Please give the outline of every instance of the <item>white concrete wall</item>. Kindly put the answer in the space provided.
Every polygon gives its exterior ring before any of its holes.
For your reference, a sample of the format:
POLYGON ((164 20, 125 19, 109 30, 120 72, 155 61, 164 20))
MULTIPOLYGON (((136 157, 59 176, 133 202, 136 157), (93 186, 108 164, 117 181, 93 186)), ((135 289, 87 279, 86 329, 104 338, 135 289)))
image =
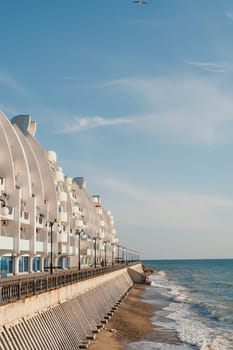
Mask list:
MULTIPOLYGON (((23 317, 35 314, 35 313, 50 307, 74 298, 81 294, 85 294, 92 289, 96 288, 101 285, 108 283, 119 277, 123 279, 128 281, 128 284, 132 286, 134 282, 128 272, 128 267, 120 270, 116 271, 84 281, 73 284, 44 293, 23 299, 15 302, 0 306, 0 327, 4 325, 9 324, 18 320, 23 317)), ((141 264, 132 267, 130 270, 139 272, 142 271, 141 264)), ((123 293, 127 291, 122 291, 123 293)))

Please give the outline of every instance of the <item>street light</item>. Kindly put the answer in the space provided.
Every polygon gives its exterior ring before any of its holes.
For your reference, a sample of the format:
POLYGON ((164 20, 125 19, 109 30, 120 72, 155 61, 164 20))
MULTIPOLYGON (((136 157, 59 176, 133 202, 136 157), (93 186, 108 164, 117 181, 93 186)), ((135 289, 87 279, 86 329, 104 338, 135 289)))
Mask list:
POLYGON ((117 254, 117 259, 119 265, 121 262, 120 253, 120 249, 121 247, 118 243, 117 246, 118 249, 117 254))
MULTIPOLYGON (((9 208, 6 206, 6 202, 8 198, 8 196, 4 193, 2 194, 1 195, 0 200, 1 204, 0 209, 0 235, 1 233, 1 225, 2 217, 4 217, 8 216, 9 212, 9 208)), ((12 270, 14 270, 13 257, 12 255, 12 270)), ((1 270, 0 273, 2 272, 1 270)))
POLYGON ((97 264, 96 263, 96 254, 97 246, 96 242, 98 238, 99 237, 93 237, 92 239, 94 243, 94 265, 95 269, 97 264))
POLYGON ((106 266, 107 264, 107 245, 108 241, 106 240, 102 243, 104 243, 105 255, 105 261, 104 265, 106 266))
POLYGON ((50 257, 51 262, 50 263, 50 274, 53 274, 53 248, 52 250, 53 246, 53 226, 56 224, 58 228, 59 226, 58 222, 57 224, 57 219, 53 219, 55 220, 49 221, 46 223, 46 226, 50 228, 51 241, 50 242, 51 246, 50 257))
POLYGON ((80 243, 80 239, 81 241, 80 237, 82 233, 83 235, 84 231, 83 229, 80 230, 76 230, 75 234, 78 235, 78 270, 82 269, 81 268, 81 258, 80 243))
POLYGON ((114 242, 111 244, 112 248, 112 265, 116 264, 115 263, 115 261, 114 257, 115 255, 114 256, 115 253, 115 249, 116 243, 114 242))

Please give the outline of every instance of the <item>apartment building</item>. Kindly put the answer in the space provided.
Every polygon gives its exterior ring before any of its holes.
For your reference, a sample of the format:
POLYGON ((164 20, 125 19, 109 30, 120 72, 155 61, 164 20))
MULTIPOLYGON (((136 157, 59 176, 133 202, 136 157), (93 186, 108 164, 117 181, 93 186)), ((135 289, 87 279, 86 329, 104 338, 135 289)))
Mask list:
POLYGON ((2 277, 16 274, 47 271, 51 269, 63 269, 75 267, 81 268, 93 265, 113 263, 119 252, 118 241, 112 215, 102 205, 99 195, 92 196, 87 192, 85 179, 81 177, 70 178, 65 176, 62 169, 57 163, 57 157, 55 151, 46 151, 38 142, 35 137, 36 129, 36 123, 32 120, 30 115, 20 115, 13 118, 10 122, 4 114, 0 112, 0 258, 0 273, 2 277))

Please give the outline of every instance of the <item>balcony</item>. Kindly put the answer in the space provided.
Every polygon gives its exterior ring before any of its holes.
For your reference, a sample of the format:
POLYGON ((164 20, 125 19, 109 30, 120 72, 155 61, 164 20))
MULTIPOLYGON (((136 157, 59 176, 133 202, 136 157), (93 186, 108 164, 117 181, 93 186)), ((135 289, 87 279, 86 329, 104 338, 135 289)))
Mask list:
POLYGON ((19 250, 22 251, 29 251, 30 246, 30 242, 29 240, 21 239, 19 241, 19 250))
POLYGON ((0 210, 0 218, 6 220, 14 220, 14 208, 10 207, 1 207, 0 210))
POLYGON ((20 222, 26 224, 30 224, 30 213, 25 211, 21 212, 20 218, 20 222))
POLYGON ((36 217, 36 227, 39 228, 44 228, 44 216, 40 215, 36 217))
POLYGON ((67 233, 63 232, 64 233, 57 233, 57 242, 62 243, 66 243, 68 239, 67 238, 67 233))
POLYGON ((89 247, 87 250, 87 256, 91 256, 92 255, 92 251, 89 247))
POLYGON ((57 200, 61 203, 63 203, 67 201, 67 193, 63 191, 59 191, 57 194, 57 200))
POLYGON ((66 223, 68 221, 68 217, 67 212, 59 212, 58 215, 58 221, 62 223, 66 223))
POLYGON ((98 207, 96 208, 97 214, 102 215, 103 213, 103 212, 102 208, 98 207))
POLYGON ((64 181, 64 176, 63 172, 59 170, 60 171, 56 171, 56 175, 55 179, 57 183, 65 182, 64 181))
POLYGON ((57 159, 56 154, 54 151, 49 151, 47 152, 48 160, 48 161, 52 163, 56 163, 56 157, 57 159))
POLYGON ((82 213, 82 209, 77 205, 73 205, 72 208, 72 212, 74 215, 79 214, 81 215, 82 213))
MULTIPOLYGON (((54 242, 53 240, 52 247, 52 251, 53 253, 57 253, 57 246, 58 246, 57 242, 54 242)), ((48 253, 51 253, 51 242, 49 237, 49 241, 47 245, 47 249, 48 253)))
POLYGON ((99 202, 99 198, 94 196, 92 198, 93 203, 98 204, 99 202))
POLYGON ((104 220, 100 220, 100 226, 103 227, 105 226, 105 224, 104 220))
POLYGON ((73 181, 74 180, 70 177, 65 177, 65 181, 67 185, 72 185, 73 181))
POLYGON ((36 252, 43 252, 44 248, 43 250, 44 245, 43 242, 39 241, 37 241, 36 244, 36 252))
POLYGON ((84 221, 80 219, 76 220, 75 221, 75 227, 78 228, 84 228, 85 226, 84 221))
POLYGON ((0 191, 5 191, 5 178, 1 177, 0 178, 0 191))
POLYGON ((78 196, 75 191, 76 190, 71 190, 70 193, 71 200, 72 198, 75 202, 76 201, 78 200, 78 196))
POLYGON ((0 244, 1 250, 13 250, 13 237, 1 236, 0 237, 0 244))
POLYGON ((58 246, 58 254, 66 254, 67 252, 67 246, 61 243, 59 243, 58 246))
POLYGON ((14 208, 10 207, 8 207, 9 212, 7 216, 7 219, 10 220, 14 220, 14 208))
POLYGON ((69 254, 72 255, 78 255, 78 249, 72 246, 70 246, 69 249, 69 254))

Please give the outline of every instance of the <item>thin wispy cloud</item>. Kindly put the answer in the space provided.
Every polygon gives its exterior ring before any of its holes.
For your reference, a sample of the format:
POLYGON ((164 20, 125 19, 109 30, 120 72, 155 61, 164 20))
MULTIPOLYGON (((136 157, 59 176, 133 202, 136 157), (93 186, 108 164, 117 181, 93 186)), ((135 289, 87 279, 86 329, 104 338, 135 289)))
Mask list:
POLYGON ((216 73, 223 73, 232 71, 232 66, 226 63, 205 62, 197 61, 184 61, 185 63, 190 65, 195 66, 203 70, 216 73))
POLYGON ((229 19, 233 21, 233 12, 229 11, 226 11, 225 14, 225 16, 229 18, 229 19))
POLYGON ((128 94, 140 106, 140 110, 145 110, 142 123, 142 116, 136 119, 132 126, 153 136, 158 140, 163 140, 167 142, 183 143, 203 145, 211 145, 217 143, 232 143, 233 137, 233 103, 230 90, 220 85, 214 80, 201 77, 184 77, 175 76, 168 78, 128 78, 109 82, 108 88, 117 89, 118 95, 120 90, 124 96, 128 94))
POLYGON ((213 195, 197 193, 177 192, 164 192, 158 191, 154 188, 149 191, 131 183, 127 183, 116 178, 96 176, 92 181, 112 193, 114 200, 111 204, 115 212, 118 217, 118 221, 122 224, 141 226, 145 227, 149 226, 154 229, 163 229, 172 230, 176 229, 185 230, 190 230, 190 228, 197 231, 210 230, 214 231, 223 230, 227 230, 231 231, 233 228, 233 221, 231 213, 233 209, 233 199, 218 195, 213 195), (124 202, 114 208, 114 201, 117 201, 117 195, 121 196, 124 195, 124 202), (140 218, 140 220, 135 220, 135 218, 140 218))
POLYGON ((126 118, 106 118, 99 116, 87 116, 85 117, 79 118, 75 118, 73 122, 72 122, 68 125, 61 131, 59 133, 67 134, 71 133, 80 132, 89 129, 101 127, 112 126, 116 126, 129 124, 134 122, 134 119, 126 118))
POLYGON ((31 95, 25 88, 22 84, 21 84, 9 74, 3 71, 0 71, 0 85, 7 87, 15 92, 20 95, 24 97, 29 97, 27 96, 31 95))

